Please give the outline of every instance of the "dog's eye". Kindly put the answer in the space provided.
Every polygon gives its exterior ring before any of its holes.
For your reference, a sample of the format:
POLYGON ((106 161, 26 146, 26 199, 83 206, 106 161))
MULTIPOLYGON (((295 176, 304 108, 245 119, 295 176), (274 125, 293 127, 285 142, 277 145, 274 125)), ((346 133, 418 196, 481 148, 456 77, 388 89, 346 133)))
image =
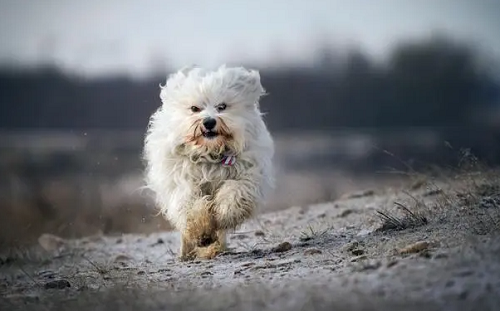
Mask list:
POLYGON ((201 111, 201 110, 199 107, 195 106, 191 106, 190 109, 192 112, 196 113, 201 111))
POLYGON ((228 106, 224 103, 222 103, 220 104, 216 107, 219 112, 222 111, 224 111, 227 107, 228 106))

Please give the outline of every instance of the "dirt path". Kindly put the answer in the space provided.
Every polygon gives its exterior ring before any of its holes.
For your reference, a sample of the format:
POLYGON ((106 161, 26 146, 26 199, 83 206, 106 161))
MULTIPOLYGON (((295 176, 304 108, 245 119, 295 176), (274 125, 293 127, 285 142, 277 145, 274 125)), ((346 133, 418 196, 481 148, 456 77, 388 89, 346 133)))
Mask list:
POLYGON ((24 252, 23 260, 18 257, 4 257, 1 267, 0 310, 269 310, 423 310, 497 310, 500 302, 500 197, 497 186, 489 180, 487 184, 470 189, 470 184, 462 190, 459 183, 399 191, 389 189, 383 193, 364 192, 333 202, 306 207, 292 207, 287 210, 264 214, 229 236, 230 251, 210 261, 178 262, 175 258, 178 247, 178 233, 165 232, 148 235, 98 236, 77 240, 62 240, 49 236, 42 238, 42 243, 49 252, 38 249, 24 252), (397 218, 382 226, 376 210, 397 218), (403 205, 396 211, 394 201, 403 205))

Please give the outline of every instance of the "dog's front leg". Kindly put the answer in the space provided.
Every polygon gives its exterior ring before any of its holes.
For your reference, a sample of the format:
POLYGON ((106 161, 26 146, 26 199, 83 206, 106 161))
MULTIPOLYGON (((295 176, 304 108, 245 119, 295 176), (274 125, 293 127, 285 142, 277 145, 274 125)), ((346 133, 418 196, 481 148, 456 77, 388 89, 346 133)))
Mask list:
POLYGON ((242 179, 240 180, 228 180, 223 183, 216 193, 213 204, 211 207, 217 226, 218 230, 227 230, 234 229, 239 225, 252 216, 255 209, 260 199, 259 189, 257 184, 249 179, 242 179))
POLYGON ((186 204, 189 206, 184 216, 185 218, 185 224, 179 228, 181 235, 181 244, 179 256, 181 260, 185 260, 194 259, 196 256, 196 248, 206 246, 216 241, 217 240, 214 220, 210 212, 210 205, 211 201, 209 196, 205 196, 193 200, 186 204))

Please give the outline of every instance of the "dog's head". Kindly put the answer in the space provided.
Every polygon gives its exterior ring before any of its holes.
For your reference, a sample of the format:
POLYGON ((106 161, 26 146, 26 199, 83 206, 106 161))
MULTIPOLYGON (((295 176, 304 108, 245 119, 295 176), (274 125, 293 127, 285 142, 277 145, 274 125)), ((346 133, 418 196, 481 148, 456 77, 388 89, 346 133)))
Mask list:
POLYGON ((246 144, 256 133, 256 126, 261 120, 261 114, 259 108, 259 99, 265 92, 260 82, 260 76, 257 71, 244 69, 240 67, 232 68, 222 66, 214 71, 207 71, 197 67, 185 68, 171 75, 167 80, 165 86, 161 86, 160 97, 163 103, 162 120, 156 120, 162 123, 163 129, 168 128, 168 135, 175 138, 175 148, 191 157, 207 157, 216 159, 225 153, 240 154, 244 149, 246 144))

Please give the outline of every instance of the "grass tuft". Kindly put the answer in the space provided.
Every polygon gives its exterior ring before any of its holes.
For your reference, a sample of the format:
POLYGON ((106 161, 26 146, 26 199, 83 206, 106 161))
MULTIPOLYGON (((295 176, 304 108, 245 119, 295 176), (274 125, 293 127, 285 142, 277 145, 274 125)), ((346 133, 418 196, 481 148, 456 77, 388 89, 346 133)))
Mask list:
POLYGON ((404 211, 402 216, 394 215, 389 212, 377 211, 377 215, 382 222, 382 225, 376 231, 380 232, 393 230, 396 231, 404 230, 410 228, 414 228, 426 225, 428 224, 428 219, 423 213, 418 211, 414 212, 404 205, 400 203, 396 202, 394 203, 400 210, 404 211))

